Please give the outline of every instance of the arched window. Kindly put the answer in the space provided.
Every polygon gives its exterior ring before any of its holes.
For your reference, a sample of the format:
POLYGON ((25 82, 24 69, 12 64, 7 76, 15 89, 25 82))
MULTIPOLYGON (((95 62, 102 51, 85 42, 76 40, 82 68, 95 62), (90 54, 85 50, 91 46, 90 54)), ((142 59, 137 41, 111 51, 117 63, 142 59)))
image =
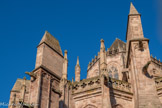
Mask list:
POLYGON ((111 65, 108 69, 108 73, 110 77, 117 79, 119 79, 118 71, 117 67, 116 67, 112 65, 112 67, 111 65))

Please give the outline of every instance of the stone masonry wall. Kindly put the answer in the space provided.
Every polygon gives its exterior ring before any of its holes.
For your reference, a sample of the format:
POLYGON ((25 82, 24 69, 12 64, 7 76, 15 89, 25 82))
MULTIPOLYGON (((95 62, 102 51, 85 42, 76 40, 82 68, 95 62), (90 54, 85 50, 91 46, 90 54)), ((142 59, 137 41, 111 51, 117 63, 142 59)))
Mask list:
POLYGON ((36 68, 42 65, 44 66, 50 70, 55 74, 59 76, 60 78, 62 75, 63 61, 63 57, 61 56, 48 46, 47 45, 43 43, 43 44, 40 45, 37 50, 36 66, 36 68))

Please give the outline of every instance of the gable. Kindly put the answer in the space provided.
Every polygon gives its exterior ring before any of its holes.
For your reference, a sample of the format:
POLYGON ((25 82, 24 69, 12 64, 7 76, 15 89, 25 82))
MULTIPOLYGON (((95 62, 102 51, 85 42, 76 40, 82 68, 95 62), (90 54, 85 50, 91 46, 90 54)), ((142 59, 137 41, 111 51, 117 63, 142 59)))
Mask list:
POLYGON ((120 51, 123 50, 125 51, 126 49, 126 43, 117 38, 113 43, 109 49, 109 51, 111 51, 119 49, 120 51))

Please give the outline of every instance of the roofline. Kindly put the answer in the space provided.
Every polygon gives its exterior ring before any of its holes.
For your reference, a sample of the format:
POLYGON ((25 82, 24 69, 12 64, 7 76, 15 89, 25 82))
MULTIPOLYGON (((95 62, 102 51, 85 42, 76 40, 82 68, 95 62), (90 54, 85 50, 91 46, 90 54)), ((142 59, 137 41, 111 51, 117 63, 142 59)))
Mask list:
POLYGON ((123 43, 125 44, 127 43, 123 41, 118 38, 116 38, 113 42, 111 46, 110 45, 109 50, 113 45, 117 39, 123 43))

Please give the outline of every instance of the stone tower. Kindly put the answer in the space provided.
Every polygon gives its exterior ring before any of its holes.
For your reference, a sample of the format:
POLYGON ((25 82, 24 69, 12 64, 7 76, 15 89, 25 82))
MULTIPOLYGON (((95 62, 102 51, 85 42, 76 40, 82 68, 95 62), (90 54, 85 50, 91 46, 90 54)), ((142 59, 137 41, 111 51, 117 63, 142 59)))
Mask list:
POLYGON ((58 40, 55 39, 51 34, 46 31, 44 35, 37 48, 37 52, 35 69, 31 72, 37 77, 32 77, 30 95, 30 104, 37 104, 38 106, 38 108, 43 108, 47 107, 58 108, 59 106, 59 94, 60 96, 59 89, 59 85, 62 74, 63 64, 63 57, 60 45, 59 44, 58 40), (52 100, 54 101, 51 101, 52 100))
MULTIPOLYGON (((54 38, 51 34, 46 31, 44 35, 37 48, 37 52, 35 68, 32 72, 26 72, 26 74, 30 75, 31 79, 30 81, 28 80, 17 80, 12 91, 14 91, 10 94, 13 94, 14 98, 9 102, 12 104, 14 100, 14 104, 19 105, 17 104, 22 104, 21 107, 25 107, 44 108, 58 108, 59 106, 59 99, 61 94, 59 88, 59 86, 62 75, 63 66, 64 58, 62 54, 61 48, 57 39, 54 38), (19 98, 19 92, 15 92, 15 88, 17 91, 18 87, 23 88, 20 90, 20 94, 22 98, 19 98), (22 87, 20 86, 23 85, 22 87)), ((17 106, 11 106, 11 108, 17 108, 17 106)))
POLYGON ((127 58, 126 67, 130 69, 130 73, 132 78, 131 84, 132 83, 134 95, 134 100, 135 108, 161 108, 160 106, 162 105, 157 95, 156 90, 155 82, 152 75, 151 77, 151 75, 145 67, 145 66, 149 66, 149 65, 151 62, 151 60, 149 48, 149 40, 145 38, 143 33, 141 21, 141 16, 135 8, 131 2, 130 11, 130 12, 128 16, 128 22, 126 38, 127 40, 127 50, 128 50, 127 54, 127 58))

